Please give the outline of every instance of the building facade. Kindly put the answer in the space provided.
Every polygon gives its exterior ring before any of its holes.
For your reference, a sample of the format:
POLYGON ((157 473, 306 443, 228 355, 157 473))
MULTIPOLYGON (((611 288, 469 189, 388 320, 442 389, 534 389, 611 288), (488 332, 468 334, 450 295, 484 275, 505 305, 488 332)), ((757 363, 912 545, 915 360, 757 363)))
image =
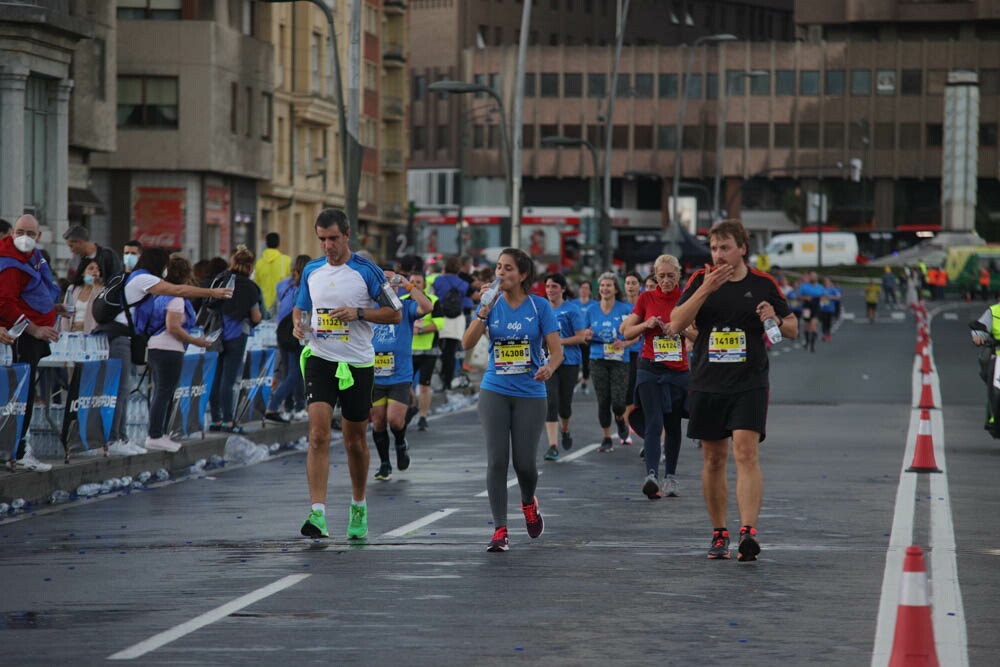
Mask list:
POLYGON ((181 250, 193 259, 230 255, 236 243, 256 249, 259 225, 257 214, 259 183, 271 180, 273 160, 273 48, 261 38, 255 3, 247 1, 119 0, 114 4, 117 29, 115 96, 116 151, 94 155, 90 163, 93 191, 107 213, 92 216, 95 226, 107 228, 107 243, 118 249, 129 238, 137 238, 145 244, 181 250))
MULTIPOLYGON (((290 254, 317 254, 314 225, 317 214, 326 207, 345 207, 345 185, 335 72, 330 53, 329 27, 324 13, 308 2, 260 6, 262 28, 275 53, 274 132, 274 156, 273 179, 261 188, 260 210, 261 232, 276 231, 282 236, 282 250, 290 254)), ((405 232, 406 190, 404 171, 409 136, 405 121, 408 109, 406 60, 408 51, 407 4, 399 0, 365 0, 360 3, 360 63, 358 97, 358 136, 362 153, 359 197, 358 245, 385 259, 397 251, 397 237, 405 232)), ((350 105, 350 3, 334 6, 336 40, 345 103, 350 105)))
MULTIPOLYGON (((100 40, 107 44, 108 30, 107 16, 98 3, 50 0, 26 2, 6 2, 0 5, 0 156, 0 216, 12 223, 24 213, 34 214, 41 224, 41 244, 49 249, 58 270, 69 260, 69 252, 61 238, 69 223, 71 185, 75 190, 86 189, 86 169, 70 168, 67 156, 73 151, 75 166, 91 151, 109 150, 115 140, 106 123, 98 121, 84 129, 90 107, 77 119, 79 109, 75 101, 71 104, 76 83, 76 100, 98 96, 99 90, 89 73, 79 71, 80 59, 85 58, 99 71, 98 65, 103 59, 97 46, 100 40), (76 121, 71 138, 71 113, 76 121)), ((76 195, 76 205, 83 197, 76 195)))

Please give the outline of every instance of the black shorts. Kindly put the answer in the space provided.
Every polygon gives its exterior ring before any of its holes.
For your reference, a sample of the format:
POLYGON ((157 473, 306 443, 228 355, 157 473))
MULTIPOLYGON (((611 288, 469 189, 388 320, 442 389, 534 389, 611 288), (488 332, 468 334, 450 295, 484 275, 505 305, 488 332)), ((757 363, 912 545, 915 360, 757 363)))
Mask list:
POLYGON ((690 396, 690 413, 687 431, 688 438, 704 440, 723 440, 729 438, 734 430, 747 430, 759 433, 761 443, 766 438, 766 422, 769 393, 768 388, 757 388, 734 394, 725 394, 691 391, 690 396))
POLYGON ((407 382, 398 383, 385 385, 375 384, 372 393, 372 406, 384 405, 391 401, 408 405, 410 401, 411 383, 407 382))
POLYGON ((332 362, 313 355, 306 358, 304 377, 307 403, 323 402, 335 407, 339 400, 343 419, 353 422, 365 422, 369 419, 374 381, 374 366, 360 368, 349 365, 355 383, 350 388, 343 390, 339 390, 339 381, 336 374, 340 362, 332 362))
POLYGON ((438 355, 426 354, 415 354, 413 358, 414 374, 420 373, 418 382, 420 386, 430 386, 435 367, 438 359, 438 355))

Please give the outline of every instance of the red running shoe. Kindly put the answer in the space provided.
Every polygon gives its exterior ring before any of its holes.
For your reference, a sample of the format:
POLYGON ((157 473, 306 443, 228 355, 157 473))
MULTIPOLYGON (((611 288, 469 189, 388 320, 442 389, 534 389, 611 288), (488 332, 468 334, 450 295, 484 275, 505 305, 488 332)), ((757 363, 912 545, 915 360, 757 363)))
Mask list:
POLYGON ((527 532, 531 538, 538 538, 543 532, 544 528, 543 519, 539 512, 537 497, 535 497, 531 504, 522 504, 522 510, 525 517, 527 532))
POLYGON ((487 548, 487 552, 505 552, 509 550, 509 543, 508 532, 506 526, 501 526, 495 530, 494 534, 487 548))

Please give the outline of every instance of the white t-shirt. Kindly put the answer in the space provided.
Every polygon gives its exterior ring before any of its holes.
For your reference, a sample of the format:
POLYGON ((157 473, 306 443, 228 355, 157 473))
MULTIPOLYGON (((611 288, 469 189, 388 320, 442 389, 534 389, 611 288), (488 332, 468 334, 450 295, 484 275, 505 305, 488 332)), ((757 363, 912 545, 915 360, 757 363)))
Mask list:
MULTIPOLYGON (((124 291, 126 303, 131 304, 137 304, 148 292, 150 288, 160 282, 161 278, 148 274, 143 273, 130 279, 126 283, 124 291)), ((125 313, 123 312, 115 317, 115 321, 127 327, 128 323, 125 313)), ((133 306, 130 311, 134 318, 135 310, 133 306)))
MULTIPOLYGON (((167 330, 149 338, 147 349, 155 349, 184 352, 186 348, 186 344, 176 338, 167 330)), ((185 300, 180 297, 174 297, 168 303, 166 309, 168 312, 179 313, 183 316, 185 309, 185 300)))

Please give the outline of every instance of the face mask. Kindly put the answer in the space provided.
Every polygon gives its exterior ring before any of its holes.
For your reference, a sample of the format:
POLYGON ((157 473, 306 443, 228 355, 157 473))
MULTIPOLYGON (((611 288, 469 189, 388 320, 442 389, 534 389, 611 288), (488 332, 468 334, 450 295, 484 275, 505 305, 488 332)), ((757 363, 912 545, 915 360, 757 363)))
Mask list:
POLYGON ((124 266, 129 270, 133 270, 138 260, 138 256, 136 255, 128 254, 123 256, 123 260, 124 266))
POLYGON ((93 275, 88 275, 83 276, 83 280, 86 285, 91 286, 94 284, 95 280, 93 275))
POLYGON ((23 253, 28 253, 35 249, 36 243, 34 238, 27 236, 18 236, 14 238, 13 243, 18 250, 23 253))

